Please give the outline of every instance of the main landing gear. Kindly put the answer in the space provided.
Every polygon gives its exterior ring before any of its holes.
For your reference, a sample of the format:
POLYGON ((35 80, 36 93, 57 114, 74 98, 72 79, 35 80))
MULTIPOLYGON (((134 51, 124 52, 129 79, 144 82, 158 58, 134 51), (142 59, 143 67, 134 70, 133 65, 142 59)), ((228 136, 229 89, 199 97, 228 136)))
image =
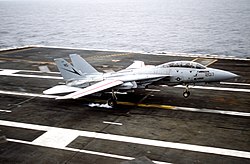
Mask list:
POLYGON ((107 102, 109 106, 114 107, 117 105, 117 98, 115 94, 114 90, 112 90, 112 96, 107 102))
POLYGON ((186 85, 186 88, 184 92, 183 93, 184 98, 188 98, 190 95, 190 91, 188 91, 188 85, 186 85))

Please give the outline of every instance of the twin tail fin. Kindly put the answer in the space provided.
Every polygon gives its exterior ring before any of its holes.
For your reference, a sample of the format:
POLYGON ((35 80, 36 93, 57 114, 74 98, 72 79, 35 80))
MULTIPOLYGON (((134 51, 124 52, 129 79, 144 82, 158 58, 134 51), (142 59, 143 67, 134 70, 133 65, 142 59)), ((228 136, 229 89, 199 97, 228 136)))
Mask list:
POLYGON ((60 58, 54 59, 55 62, 62 76, 66 81, 74 79, 79 79, 91 74, 100 74, 100 72, 99 72, 93 67, 85 60, 79 55, 75 54, 71 54, 70 57, 73 65, 72 65, 62 58, 60 58))

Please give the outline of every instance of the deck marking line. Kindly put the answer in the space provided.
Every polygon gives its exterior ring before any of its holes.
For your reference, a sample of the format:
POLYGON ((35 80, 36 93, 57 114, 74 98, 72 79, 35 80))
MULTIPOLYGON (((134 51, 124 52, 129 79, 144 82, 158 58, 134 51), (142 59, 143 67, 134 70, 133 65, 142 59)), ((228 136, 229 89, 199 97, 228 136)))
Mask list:
POLYGON ((54 130, 50 130, 43 134, 39 137, 33 141, 33 143, 46 146, 50 146, 60 148, 58 147, 62 148, 65 147, 78 137, 80 135, 77 132, 64 130, 58 129, 52 129, 54 130))
MULTIPOLYGON (((9 69, 0 69, 0 70, 4 70, 2 71, 7 70, 11 70, 19 72, 23 72, 34 73, 45 73, 41 71, 27 70, 23 70, 9 69)), ((46 73, 50 74, 60 74, 60 72, 47 72, 46 73)))
POLYGON ((117 125, 121 126, 124 124, 116 122, 103 121, 104 125, 105 124, 117 125))
POLYGON ((154 89, 145 89, 146 91, 159 92, 162 90, 154 89))
POLYGON ((40 61, 28 60, 24 59, 12 58, 8 58, 0 57, 0 60, 4 61, 17 62, 25 62, 35 64, 33 63, 38 64, 48 64, 55 65, 55 63, 53 62, 40 61))
POLYGON ((13 111, 9 110, 1 110, 0 108, 0 112, 12 113, 11 112, 13 111))
POLYGON ((195 112, 210 113, 221 114, 230 115, 237 116, 241 116, 250 117, 250 113, 243 112, 231 111, 227 111, 212 109, 206 109, 204 108, 200 109, 196 108, 182 107, 174 107, 174 110, 190 111, 195 112))
POLYGON ((0 73, 0 75, 10 75, 21 71, 17 70, 12 70, 4 69, 6 70, 1 70, 0 73))
MULTIPOLYGON (((101 152, 97 152, 88 150, 84 150, 72 148, 66 147, 56 147, 52 145, 41 145, 37 143, 20 140, 12 139, 10 139, 8 137, 7 141, 12 142, 18 143, 31 145, 38 146, 46 147, 51 148, 70 151, 77 152, 79 152, 87 154, 97 155, 107 157, 121 159, 128 160, 132 160, 136 158, 125 156, 113 154, 110 154, 101 152)), ((170 163, 160 161, 153 161, 154 163, 159 164, 172 164, 170 163)))
POLYGON ((201 108, 203 109, 196 108, 184 107, 172 106, 168 105, 150 104, 139 104, 128 102, 118 102, 118 104, 124 105, 135 106, 147 108, 157 108, 171 110, 187 111, 194 112, 210 113, 215 114, 222 114, 226 115, 241 116, 250 117, 250 113, 244 112, 233 111, 221 110, 213 109, 209 109, 201 108))
POLYGON ((19 74, 6 74, 3 72, 2 74, 0 71, 0 75, 2 76, 6 76, 21 77, 36 78, 51 79, 61 79, 59 80, 63 79, 63 77, 49 76, 34 75, 19 74))
MULTIPOLYGON (((121 105, 136 106, 146 108, 157 108, 171 110, 177 110, 195 112, 212 113, 216 114, 220 114, 237 116, 241 116, 250 117, 250 113, 245 112, 231 111, 221 110, 213 109, 209 109, 201 108, 203 109, 196 108, 184 107, 172 106, 168 105, 152 104, 142 104, 140 103, 138 104, 130 102, 116 102, 121 105)), ((57 98, 61 96, 48 95, 29 93, 20 92, 8 91, 4 91, 0 90, 0 94, 16 95, 21 96, 29 96, 33 97, 48 98, 55 99, 57 98)), ((101 105, 103 104, 99 104, 91 103, 93 104, 89 104, 89 106, 93 106, 105 107, 107 108, 106 104, 103 106, 101 105)))
POLYGON ((72 148, 64 147, 65 148, 60 147, 56 147, 53 145, 42 145, 38 143, 31 142, 19 140, 13 139, 9 139, 8 137, 7 141, 20 143, 25 144, 31 145, 40 146, 46 147, 59 149, 72 151, 76 152, 80 152, 90 154, 103 156, 108 157, 117 158, 121 159, 130 160, 135 159, 131 157, 128 157, 117 155, 104 153, 91 151, 87 150, 76 149, 72 148))
POLYGON ((209 63, 205 65, 207 67, 218 61, 219 60, 215 59, 209 63))
POLYGON ((239 85, 246 86, 250 86, 250 84, 248 83, 240 83, 226 82, 220 82, 220 84, 229 85, 239 85))
POLYGON ((107 134, 95 132, 77 130, 62 128, 53 127, 40 125, 24 123, 10 121, 0 120, 0 125, 6 126, 23 128, 28 129, 38 130, 42 131, 59 130, 63 131, 59 134, 66 134, 70 133, 77 134, 81 136, 92 138, 102 139, 107 140, 123 142, 129 143, 140 144, 144 145, 160 147, 177 149, 182 150, 198 152, 212 154, 220 155, 237 157, 242 158, 246 158, 250 159, 250 152, 235 150, 230 149, 220 148, 205 146, 196 145, 181 143, 172 142, 157 140, 140 138, 136 137, 123 136, 121 135, 107 134))

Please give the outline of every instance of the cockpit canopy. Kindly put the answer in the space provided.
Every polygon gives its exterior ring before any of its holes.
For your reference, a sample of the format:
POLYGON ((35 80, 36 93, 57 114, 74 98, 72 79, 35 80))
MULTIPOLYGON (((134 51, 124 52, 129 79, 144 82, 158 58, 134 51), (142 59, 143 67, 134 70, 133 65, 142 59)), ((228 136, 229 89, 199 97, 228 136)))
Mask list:
POLYGON ((187 68, 202 69, 206 69, 206 67, 199 63, 191 61, 176 61, 172 62, 169 62, 161 65, 159 66, 166 67, 178 67, 187 68))

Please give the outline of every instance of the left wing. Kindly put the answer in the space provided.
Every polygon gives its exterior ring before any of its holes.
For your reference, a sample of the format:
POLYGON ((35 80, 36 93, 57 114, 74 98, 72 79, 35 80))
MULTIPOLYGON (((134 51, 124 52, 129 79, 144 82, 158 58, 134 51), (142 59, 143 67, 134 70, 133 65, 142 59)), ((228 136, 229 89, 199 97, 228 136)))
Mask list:
POLYGON ((114 87, 122 84, 124 82, 117 80, 105 80, 103 81, 102 81, 90 86, 79 90, 70 94, 66 95, 62 97, 58 97, 57 99, 75 99, 88 95, 105 90, 106 89, 114 87))

